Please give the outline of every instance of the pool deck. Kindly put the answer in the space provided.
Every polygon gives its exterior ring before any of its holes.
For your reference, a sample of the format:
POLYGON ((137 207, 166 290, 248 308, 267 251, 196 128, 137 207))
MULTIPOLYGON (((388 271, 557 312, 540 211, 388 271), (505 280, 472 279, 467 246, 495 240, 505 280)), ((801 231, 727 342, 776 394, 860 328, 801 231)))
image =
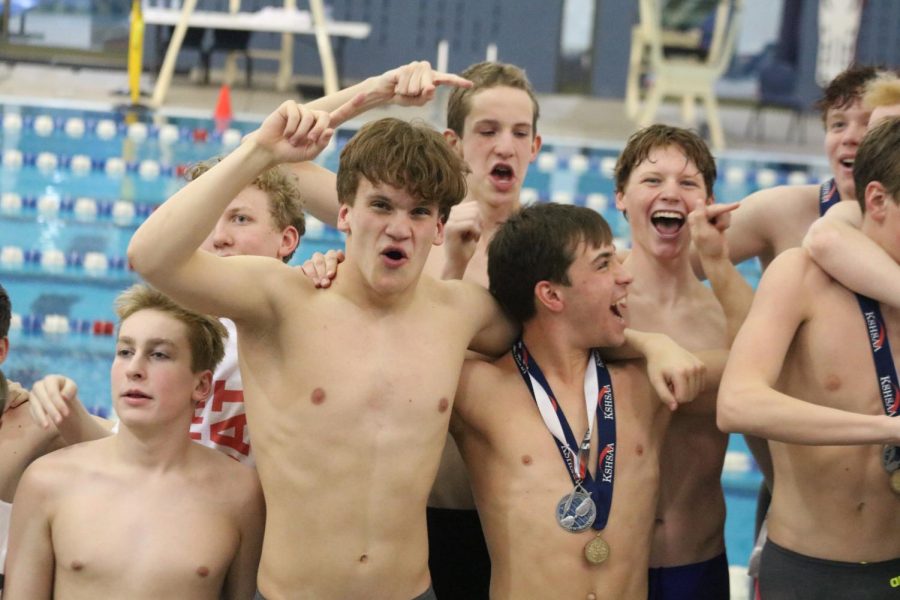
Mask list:
MULTIPOLYGON (((110 106, 126 103, 127 76, 124 71, 80 69, 20 63, 0 63, 0 102, 16 102, 53 103, 61 106, 82 105, 110 106)), ((544 137, 582 140, 589 143, 621 146, 636 127, 626 118, 622 101, 572 95, 540 94, 541 118, 538 129, 544 137)), ((722 101, 721 111, 729 155, 734 152, 778 156, 792 155, 821 157, 823 153, 823 130, 816 115, 805 116, 805 143, 787 139, 785 135, 790 123, 789 114, 778 110, 766 110, 765 115, 765 138, 747 137, 748 123, 753 111, 746 103, 722 101)), ((219 94, 218 74, 214 70, 210 86, 196 83, 186 76, 175 76, 162 112, 207 117, 211 117, 219 94)), ((231 88, 231 104, 236 117, 258 121, 290 96, 275 91, 271 74, 254 74, 254 86, 251 90, 241 83, 231 88)), ((415 108, 390 107, 365 114, 366 120, 388 115, 421 118, 439 127, 444 123, 443 101, 425 107, 415 108)), ((678 106, 667 103, 660 111, 660 121, 680 126, 678 106)), ((144 74, 143 90, 152 90, 153 74, 144 74)), ((703 113, 700 109, 697 113, 702 120, 703 113)))

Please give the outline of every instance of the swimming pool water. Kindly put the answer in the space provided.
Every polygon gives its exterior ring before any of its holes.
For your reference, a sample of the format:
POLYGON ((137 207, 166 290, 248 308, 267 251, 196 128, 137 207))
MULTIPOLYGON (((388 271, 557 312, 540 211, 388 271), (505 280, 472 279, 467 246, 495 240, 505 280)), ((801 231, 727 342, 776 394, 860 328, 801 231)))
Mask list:
MULTIPOLYGON (((9 377, 29 387, 35 379, 52 372, 66 373, 79 383, 81 400, 96 414, 109 414, 108 370, 113 350, 112 301, 121 290, 138 280, 123 260, 130 237, 145 216, 181 186, 184 166, 228 151, 228 144, 257 126, 253 123, 232 123, 233 132, 216 131, 213 122, 183 117, 145 123, 146 127, 131 127, 122 114, 22 106, 2 105, 0 196, 0 280, 9 293, 18 319, 11 333, 11 353, 3 368, 9 377), (64 316, 69 333, 47 334, 40 330, 47 314, 64 316), (68 122, 80 118, 84 134, 73 138, 79 127, 68 122), (99 127, 114 135, 105 140, 95 132, 99 127), (106 268, 86 269, 100 259, 106 268), (47 135, 47 116, 53 130, 47 135)), ((629 234, 627 220, 615 209, 612 172, 618 149, 550 140, 527 175, 522 196, 525 201, 558 201, 593 207, 606 217, 620 243, 627 245, 629 234)), ((732 564, 746 564, 752 542, 752 528, 759 477, 740 436, 731 436, 728 467, 724 476, 729 514, 726 527, 729 557, 732 564)), ((738 201, 759 186, 819 180, 827 167, 820 160, 794 164, 762 162, 753 157, 728 156, 720 159, 716 195, 719 202, 738 201)), ((291 264, 299 264, 315 251, 342 246, 342 237, 332 229, 312 221, 291 264)), ((337 165, 337 151, 352 133, 339 131, 333 147, 318 161, 333 170, 337 165)), ((755 260, 739 266, 754 285, 760 273, 755 260)))

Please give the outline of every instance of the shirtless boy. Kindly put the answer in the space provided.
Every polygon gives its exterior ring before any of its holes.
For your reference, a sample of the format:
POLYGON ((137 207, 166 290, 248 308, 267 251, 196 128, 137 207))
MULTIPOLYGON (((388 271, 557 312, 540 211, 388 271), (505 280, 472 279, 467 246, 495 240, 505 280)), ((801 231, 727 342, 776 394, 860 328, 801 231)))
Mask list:
POLYGON ((406 599, 429 596, 425 507, 446 434, 453 397, 466 348, 498 355, 509 345, 513 331, 485 289, 462 282, 439 282, 420 275, 432 243, 440 243, 447 212, 465 195, 464 167, 436 131, 387 118, 364 126, 344 148, 338 172, 339 228, 347 234, 347 257, 342 276, 327 290, 317 291, 307 277, 278 262, 254 257, 219 258, 198 249, 229 200, 260 172, 276 164, 311 159, 326 146, 335 125, 347 115, 346 107, 326 115, 287 101, 268 117, 256 134, 209 171, 174 195, 146 221, 133 237, 128 254, 138 273, 192 307, 231 318, 237 326, 248 422, 254 433, 256 460, 267 503, 266 529, 258 586, 263 597, 406 599))
POLYGON ((834 178, 822 185, 780 186, 756 192, 741 201, 741 210, 735 214, 727 234, 732 260, 738 262, 758 256, 764 268, 779 254, 787 249, 799 246, 812 223, 829 208, 841 200, 856 201, 853 179, 853 167, 858 146, 868 126, 869 110, 864 107, 861 100, 866 84, 877 76, 878 72, 874 67, 854 66, 837 76, 825 89, 823 98, 819 102, 825 128, 825 151, 834 178))
MULTIPOLYGON (((333 175, 325 192, 315 187, 317 171, 304 169, 302 162, 297 173, 305 178, 302 195, 296 178, 283 167, 272 168, 260 174, 230 202, 201 246, 205 250, 223 257, 243 255, 271 257, 287 263, 292 257, 305 230, 304 208, 317 218, 331 225, 336 225, 338 204, 335 196, 333 175)), ((215 369, 211 396, 199 403, 191 423, 191 437, 200 443, 219 450, 246 464, 253 465, 252 446, 244 408, 243 389, 237 351, 237 333, 233 322, 223 318, 222 322, 229 334, 225 344, 225 356, 215 369)), ((430 100, 436 85, 469 85, 466 81, 454 75, 434 71, 428 63, 416 61, 370 78, 321 101, 338 107, 337 101, 357 98, 348 117, 382 104, 421 104, 430 100)), ((37 382, 32 390, 32 415, 40 423, 48 427, 51 420, 66 431, 69 443, 103 437, 110 432, 96 424, 76 399, 77 387, 74 381, 60 376, 49 376, 37 382), (71 411, 79 413, 71 419, 71 411)), ((194 166, 186 175, 189 182, 205 174, 218 158, 194 166)))
MULTIPOLYGON (((843 203, 830 211, 811 226, 803 244, 815 261, 827 272, 847 287, 880 301, 900 308, 900 266, 875 243, 858 230, 862 221, 862 214, 858 203, 843 203)), ((893 74, 885 73, 868 83, 862 105, 871 111, 870 128, 888 116, 900 116, 900 78, 893 74)))
MULTIPOLYGON (((46 453, 64 446, 56 429, 51 427, 45 428, 38 427, 30 417, 27 403, 28 393, 14 382, 7 382, 1 371, 0 376, 3 380, 3 388, 0 392, 0 591, 3 591, 3 577, 12 504, 15 493, 23 472, 32 461, 46 453)), ((5 361, 10 348, 8 335, 12 311, 11 301, 5 289, 0 284, 0 366, 5 361)))
POLYGON ((491 597, 496 599, 535 598, 646 598, 648 561, 659 474, 659 451, 670 412, 654 393, 640 362, 610 364, 606 369, 594 348, 618 346, 625 342, 624 306, 631 277, 617 259, 608 226, 596 212, 582 207, 542 204, 523 209, 498 230, 489 247, 489 269, 492 292, 516 320, 523 323, 522 343, 496 362, 466 361, 450 426, 468 466, 492 561, 491 597), (565 531, 557 521, 558 502, 574 489, 562 454, 572 459, 586 439, 591 442, 581 461, 593 479, 612 482, 597 492, 598 532, 588 527, 578 532, 565 531), (571 428, 567 451, 558 448, 545 420, 557 418, 548 397, 536 401, 528 391, 541 387, 519 369, 530 360, 537 363, 552 390, 552 395, 571 428), (611 377, 611 388, 603 380, 604 373, 611 377), (596 414, 594 429, 586 426, 596 414))
MULTIPOLYGON (((629 325, 641 330, 665 333, 689 351, 727 349, 748 309, 753 293, 727 258, 728 254, 718 231, 720 249, 713 259, 705 247, 700 254, 716 293, 700 282, 692 271, 689 253, 692 229, 704 225, 698 219, 713 220, 723 229, 726 212, 736 206, 712 205, 717 166, 703 139, 686 129, 655 124, 632 135, 620 156, 615 170, 616 206, 624 212, 631 226, 632 248, 623 265, 635 277, 629 295, 629 325), (724 299, 730 324, 716 294, 724 299)), ((728 436, 717 429, 714 412, 694 414, 679 410, 672 418, 663 447, 663 465, 650 565, 650 599, 729 598, 729 581, 724 539, 725 506, 721 477, 728 436)))
MULTIPOLYGON (((769 439, 776 481, 768 521, 768 541, 762 553, 759 590, 763 599, 841 597, 860 599, 894 598, 897 590, 890 583, 900 572, 900 483, 896 463, 884 460, 884 445, 900 445, 900 420, 885 415, 896 410, 897 375, 886 374, 899 355, 900 311, 882 305, 883 322, 879 323, 872 305, 863 308, 855 295, 823 272, 801 248, 780 254, 763 276, 750 313, 733 346, 720 391, 718 417, 722 430, 746 432, 769 439)), ((857 196, 864 211, 862 231, 898 262, 900 255, 900 119, 892 117, 869 131, 858 150, 853 170, 857 196)))
MULTIPOLYGON (((520 193, 529 165, 536 157, 541 145, 541 137, 537 133, 539 105, 524 71, 511 64, 483 62, 471 66, 460 75, 473 83, 470 88, 456 88, 450 93, 445 138, 468 166, 466 199, 452 209, 446 225, 444 247, 430 254, 424 271, 440 279, 462 279, 488 288, 487 247, 498 227, 520 209, 520 193)), ((453 438, 448 438, 428 507, 429 553, 432 578, 439 597, 478 599, 488 597, 490 581, 490 560, 466 471, 453 438)))
POLYGON ((256 472, 210 449, 193 443, 186 435, 195 404, 208 396, 214 364, 222 357, 224 328, 214 319, 183 310, 160 293, 145 286, 134 286, 118 298, 119 332, 110 377, 114 408, 122 421, 118 435, 70 447, 37 460, 27 469, 18 489, 12 517, 5 598, 31 600, 56 597, 129 598, 249 598, 254 592, 265 510, 256 472))

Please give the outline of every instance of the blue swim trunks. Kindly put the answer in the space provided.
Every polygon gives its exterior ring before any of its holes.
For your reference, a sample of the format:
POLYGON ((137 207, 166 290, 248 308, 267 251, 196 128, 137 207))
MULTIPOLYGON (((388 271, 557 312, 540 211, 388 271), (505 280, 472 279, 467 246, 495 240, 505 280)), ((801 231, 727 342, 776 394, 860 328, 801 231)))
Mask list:
POLYGON ((712 559, 699 563, 673 567, 661 567, 649 569, 649 579, 648 600, 728 600, 730 596, 730 587, 727 556, 723 553, 712 559))

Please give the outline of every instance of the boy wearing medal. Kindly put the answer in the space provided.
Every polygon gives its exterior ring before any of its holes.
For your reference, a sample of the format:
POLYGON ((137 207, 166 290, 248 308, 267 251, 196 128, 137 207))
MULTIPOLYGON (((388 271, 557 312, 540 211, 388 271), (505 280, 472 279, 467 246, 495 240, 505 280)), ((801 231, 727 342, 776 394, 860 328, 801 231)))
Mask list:
MULTIPOLYGON (((895 598, 897 590, 890 582, 900 573, 900 467, 895 446, 900 444, 900 419, 896 419, 900 389, 895 371, 900 349, 900 311, 851 292, 823 272, 801 248, 780 254, 764 274, 748 317, 733 346, 719 396, 718 423, 723 430, 744 432, 769 439, 776 481, 768 519, 768 540, 762 553, 758 588, 762 598, 796 598, 845 597, 857 599, 895 598)), ((853 175, 863 215, 862 231, 897 262, 900 256, 900 117, 883 120, 868 132, 857 152, 853 175)))
MULTIPOLYGON (((654 392, 641 361, 604 365, 597 349, 620 346, 625 340, 625 303, 631 278, 616 256, 609 227, 599 214, 587 208, 539 203, 511 216, 490 242, 488 267, 492 293, 523 328, 522 338, 509 353, 494 363, 467 361, 460 380, 450 427, 467 464, 492 560, 491 598, 646 598, 648 561, 659 474, 660 445, 670 413, 654 392)), ((706 390, 702 398, 678 410, 709 407, 715 394, 706 390)))
MULTIPOLYGON (((730 262, 721 231, 727 228, 728 212, 739 205, 714 205, 713 186, 716 179, 716 164, 705 142, 691 130, 663 125, 652 125, 632 135, 615 165, 616 206, 625 213, 631 227, 632 247, 623 265, 635 277, 629 295, 629 325, 637 329, 665 334, 691 352, 728 348, 749 308, 753 292, 730 262), (689 251, 694 229, 715 231, 716 235, 694 237, 713 290, 698 280, 691 267, 689 251)), ((716 426, 714 411, 698 415, 679 411, 673 415, 664 443, 659 504, 656 515, 649 574, 650 599, 728 599, 730 591, 724 536, 725 506, 721 475, 728 439, 716 426)))

